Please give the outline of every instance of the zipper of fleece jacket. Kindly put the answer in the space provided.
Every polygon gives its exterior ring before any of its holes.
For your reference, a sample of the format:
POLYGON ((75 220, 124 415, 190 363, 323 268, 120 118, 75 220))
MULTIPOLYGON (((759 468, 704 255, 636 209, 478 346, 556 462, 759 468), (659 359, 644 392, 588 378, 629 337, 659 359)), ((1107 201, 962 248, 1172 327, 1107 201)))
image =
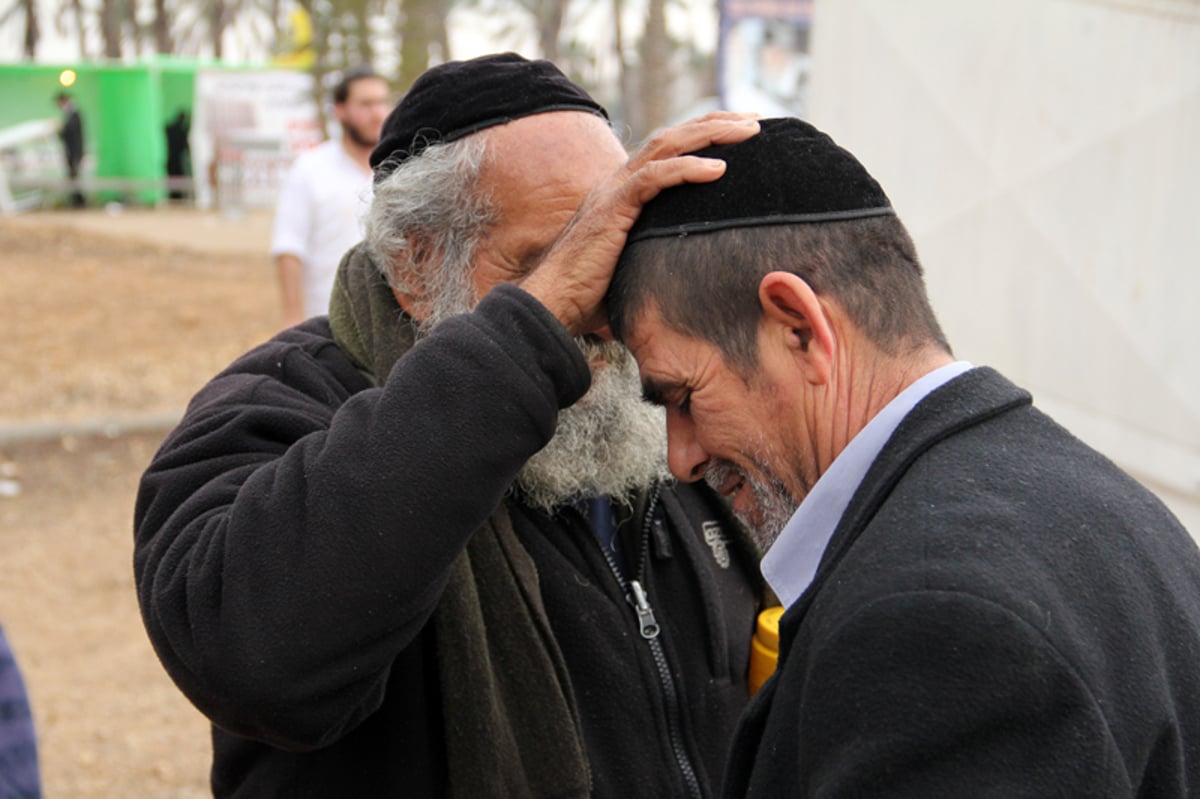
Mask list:
MULTIPOLYGON (((696 773, 686 749, 682 732, 680 696, 659 637, 661 627, 648 600, 644 587, 638 579, 626 580, 613 555, 607 547, 601 546, 601 550, 608 565, 636 615, 641 636, 646 642, 654 661, 663 693, 669 742, 686 787, 689 796, 699 799, 703 796, 696 773)), ((655 485, 648 499, 642 527, 641 547, 636 574, 643 578, 648 555, 650 529, 653 522, 654 510, 659 498, 660 488, 655 485)))

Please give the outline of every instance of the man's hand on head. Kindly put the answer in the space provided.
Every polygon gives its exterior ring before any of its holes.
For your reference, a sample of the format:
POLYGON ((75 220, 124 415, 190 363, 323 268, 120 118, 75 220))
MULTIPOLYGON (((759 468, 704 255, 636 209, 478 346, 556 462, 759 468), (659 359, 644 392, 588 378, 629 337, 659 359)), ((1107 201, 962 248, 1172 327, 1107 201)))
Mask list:
POLYGON ((607 323, 602 303, 626 237, 643 205, 664 189, 683 184, 715 181, 725 172, 723 160, 684 155, 715 144, 733 144, 744 140, 758 132, 757 116, 727 112, 716 112, 660 131, 639 148, 617 172, 593 188, 536 269, 520 283, 522 288, 543 303, 574 336, 599 330, 607 323))

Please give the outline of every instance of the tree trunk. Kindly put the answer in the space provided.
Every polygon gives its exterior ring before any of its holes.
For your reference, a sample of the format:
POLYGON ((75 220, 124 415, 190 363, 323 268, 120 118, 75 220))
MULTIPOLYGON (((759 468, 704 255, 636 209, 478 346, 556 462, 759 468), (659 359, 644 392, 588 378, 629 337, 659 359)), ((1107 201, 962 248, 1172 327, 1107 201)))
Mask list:
POLYGON ((535 8, 536 21, 538 28, 539 44, 543 58, 557 64, 560 56, 559 41, 564 21, 567 6, 571 0, 537 0, 535 8))
POLYGON ((84 10, 82 6, 82 0, 69 0, 74 18, 77 39, 79 46, 80 59, 84 61, 88 60, 90 56, 90 52, 87 46, 86 26, 85 23, 84 10))
POLYGON ((640 85, 641 108, 643 123, 642 133, 646 135, 665 125, 669 117, 670 77, 668 68, 669 46, 665 17, 665 0, 648 0, 646 27, 641 44, 641 59, 642 67, 640 85))
POLYGON ((447 25, 447 18, 449 14, 449 7, 451 0, 432 0, 433 15, 430 20, 433 29, 430 36, 431 42, 437 45, 439 50, 439 58, 442 63, 453 60, 450 44, 447 25))
POLYGON ((322 141, 328 136, 328 120, 325 109, 324 96, 324 80, 328 71, 329 49, 328 40, 331 27, 328 14, 324 13, 324 9, 318 9, 314 0, 301 0, 300 5, 309 15, 312 28, 312 45, 314 52, 313 62, 310 70, 313 80, 313 97, 315 102, 318 130, 322 141))
POLYGON ((213 55, 215 59, 221 59, 223 55, 223 46, 222 42, 226 19, 226 7, 225 0, 209 0, 209 28, 212 39, 213 55))
POLYGON ((121 19, 120 0, 103 0, 101 11, 101 32, 103 41, 104 57, 111 59, 120 59, 122 55, 121 38, 121 19))
POLYGON ((133 49, 133 53, 135 57, 140 56, 142 51, 142 29, 137 20, 136 7, 136 0, 123 0, 122 7, 122 14, 124 18, 124 26, 129 32, 130 41, 133 49))
POLYGON ((356 58, 359 65, 374 66, 374 54, 371 36, 370 19, 372 15, 371 3, 367 0, 359 0, 355 4, 354 12, 357 31, 357 39, 356 58))
POLYGON ((406 91, 412 84, 429 66, 430 45, 435 26, 433 20, 437 16, 440 4, 434 0, 402 0, 401 55, 397 87, 402 91, 406 91))
POLYGON ((618 88, 620 95, 619 102, 622 120, 629 130, 641 132, 642 128, 639 102, 635 91, 632 72, 626 59, 623 24, 623 16, 624 0, 612 0, 614 25, 614 48, 618 65, 618 88))
POLYGON ((40 38, 40 29, 37 4, 36 0, 22 0, 22 5, 24 16, 23 52, 28 59, 35 60, 37 48, 40 38))
POLYGON ((160 54, 171 54, 174 49, 174 44, 171 36, 170 27, 166 6, 166 0, 154 0, 154 19, 153 23, 155 47, 155 51, 160 54))

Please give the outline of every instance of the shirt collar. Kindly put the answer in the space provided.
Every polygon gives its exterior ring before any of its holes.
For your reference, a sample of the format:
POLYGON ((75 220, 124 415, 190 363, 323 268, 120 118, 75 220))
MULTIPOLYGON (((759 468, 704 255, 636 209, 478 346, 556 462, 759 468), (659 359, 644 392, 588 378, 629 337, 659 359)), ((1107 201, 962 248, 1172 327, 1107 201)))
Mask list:
POLYGON ((873 462, 905 416, 925 397, 937 388, 972 368, 969 362, 958 361, 931 371, 910 385, 885 406, 849 443, 820 478, 795 512, 761 562, 762 574, 785 607, 790 607, 811 584, 826 548, 844 512, 873 462))

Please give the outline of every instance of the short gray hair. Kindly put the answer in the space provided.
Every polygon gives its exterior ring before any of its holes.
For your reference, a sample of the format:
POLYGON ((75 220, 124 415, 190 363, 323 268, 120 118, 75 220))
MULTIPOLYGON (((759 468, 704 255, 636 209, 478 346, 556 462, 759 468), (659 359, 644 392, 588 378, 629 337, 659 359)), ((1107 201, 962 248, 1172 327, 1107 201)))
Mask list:
POLYGON ((653 304, 667 325, 679 332, 706 340, 718 348, 728 363, 752 375, 758 364, 757 329, 763 310, 757 291, 763 277, 771 271, 785 271, 804 279, 817 294, 835 299, 864 334, 886 354, 900 356, 929 344, 951 354, 951 349, 928 300, 916 248, 901 221, 893 215, 839 221, 736 228, 682 237, 646 239, 625 247, 608 292, 609 321, 617 340, 625 341, 639 316, 653 304))
POLYGON ((390 287, 428 307, 430 316, 421 322, 430 326, 448 315, 468 310, 476 300, 471 280, 475 252, 483 232, 497 219, 492 199, 480 190, 479 179, 486 157, 486 135, 476 134, 452 143, 431 145, 418 156, 406 160, 374 187, 374 197, 365 221, 365 245, 390 287))

